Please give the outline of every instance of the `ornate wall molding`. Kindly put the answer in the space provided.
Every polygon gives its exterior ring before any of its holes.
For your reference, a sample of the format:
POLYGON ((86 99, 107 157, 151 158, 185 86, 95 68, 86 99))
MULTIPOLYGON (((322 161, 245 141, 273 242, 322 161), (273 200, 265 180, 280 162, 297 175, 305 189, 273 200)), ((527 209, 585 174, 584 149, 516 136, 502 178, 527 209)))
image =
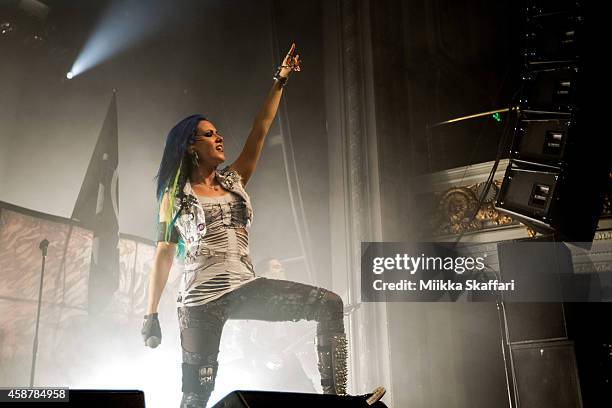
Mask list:
POLYGON ((493 202, 501 184, 501 180, 495 180, 485 201, 474 217, 472 217, 478 205, 478 198, 485 184, 484 182, 462 187, 454 187, 442 192, 431 193, 428 199, 432 200, 432 206, 428 207, 432 210, 422 218, 423 223, 420 229, 424 235, 433 237, 479 231, 487 229, 509 226, 518 226, 519 223, 506 214, 497 211, 493 206, 493 202))

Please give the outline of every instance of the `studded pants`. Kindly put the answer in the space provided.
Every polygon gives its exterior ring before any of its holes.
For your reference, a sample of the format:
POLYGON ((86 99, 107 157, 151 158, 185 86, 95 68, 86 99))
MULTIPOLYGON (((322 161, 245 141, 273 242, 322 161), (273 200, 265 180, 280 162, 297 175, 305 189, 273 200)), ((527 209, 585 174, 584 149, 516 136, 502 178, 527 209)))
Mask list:
POLYGON ((183 375, 181 408, 204 408, 213 390, 218 368, 217 358, 223 326, 228 319, 246 319, 270 321, 297 321, 303 319, 317 321, 317 349, 319 360, 318 364, 324 393, 343 395, 346 393, 346 340, 343 321, 343 303, 338 295, 325 289, 290 281, 259 278, 240 287, 211 302, 198 306, 178 308, 183 360, 182 369, 183 375))

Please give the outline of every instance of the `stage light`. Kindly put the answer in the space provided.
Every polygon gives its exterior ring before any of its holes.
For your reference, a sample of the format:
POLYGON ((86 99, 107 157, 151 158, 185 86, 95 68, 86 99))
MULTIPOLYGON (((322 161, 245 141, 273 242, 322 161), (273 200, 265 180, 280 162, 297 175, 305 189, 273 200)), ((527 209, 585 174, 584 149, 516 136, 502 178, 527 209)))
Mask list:
POLYGON ((75 76, 74 75, 72 71, 70 71, 66 74, 66 78, 70 80, 71 79, 75 76))
POLYGON ((157 2, 154 7, 146 2, 135 0, 111 0, 106 10, 101 17, 91 35, 86 42, 73 64, 70 71, 76 76, 111 59, 121 53, 140 43, 150 36, 166 27, 168 21, 173 19, 178 13, 178 8, 173 6, 173 2, 157 2))
POLYGON ((13 30, 13 25, 9 22, 3 22, 1 23, 0 24, 0 34, 5 35, 6 35, 12 32, 13 30))

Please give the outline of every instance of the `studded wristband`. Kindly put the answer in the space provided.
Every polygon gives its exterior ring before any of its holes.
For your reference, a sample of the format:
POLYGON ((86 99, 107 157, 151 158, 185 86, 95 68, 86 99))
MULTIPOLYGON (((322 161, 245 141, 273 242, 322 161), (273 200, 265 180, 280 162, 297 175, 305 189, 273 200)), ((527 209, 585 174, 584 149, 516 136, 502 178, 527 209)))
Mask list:
POLYGON ((283 87, 287 84, 288 80, 288 77, 281 76, 280 73, 282 69, 282 68, 286 68, 282 65, 278 67, 274 75, 273 74, 273 79, 276 81, 283 87))

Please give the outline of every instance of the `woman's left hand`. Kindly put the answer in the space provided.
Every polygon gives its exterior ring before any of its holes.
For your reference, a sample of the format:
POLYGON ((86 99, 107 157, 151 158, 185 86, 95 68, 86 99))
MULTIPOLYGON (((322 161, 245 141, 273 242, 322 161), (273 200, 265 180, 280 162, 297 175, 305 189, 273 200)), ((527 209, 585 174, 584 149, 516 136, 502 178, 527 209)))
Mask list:
POLYGON ((296 71, 301 71, 300 65, 299 54, 294 55, 296 46, 293 42, 289 51, 285 57, 280 67, 279 76, 287 78, 291 72, 296 71))

